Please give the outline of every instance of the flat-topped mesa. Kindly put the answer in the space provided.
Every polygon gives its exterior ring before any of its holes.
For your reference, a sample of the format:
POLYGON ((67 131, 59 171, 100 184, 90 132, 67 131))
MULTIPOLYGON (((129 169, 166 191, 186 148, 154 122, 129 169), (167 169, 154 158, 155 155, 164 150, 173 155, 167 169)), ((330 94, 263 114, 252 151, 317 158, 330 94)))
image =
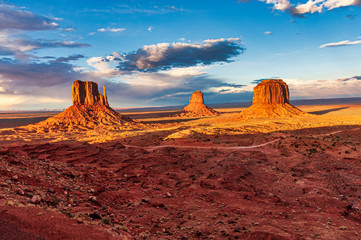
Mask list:
POLYGON ((191 97, 189 97, 189 103, 190 104, 185 107, 180 115, 181 116, 212 116, 219 115, 219 112, 216 111, 211 108, 207 107, 204 103, 204 99, 203 94, 202 92, 198 90, 193 93, 191 97))
POLYGON ((283 80, 279 79, 271 79, 267 80, 264 80, 255 87, 253 93, 253 104, 284 104, 288 103, 289 105, 289 90, 287 85, 283 80))
POLYGON ((306 114, 289 103, 289 89, 287 85, 283 80, 279 79, 267 79, 269 80, 264 80, 260 83, 254 88, 253 97, 253 105, 241 112, 240 116, 245 119, 254 118, 266 118, 293 117, 306 114))
POLYGON ((88 81, 82 82, 84 81, 77 80, 73 82, 72 89, 72 97, 73 105, 102 105, 109 106, 107 99, 105 86, 103 86, 103 95, 99 93, 98 88, 98 84, 94 82, 88 81))

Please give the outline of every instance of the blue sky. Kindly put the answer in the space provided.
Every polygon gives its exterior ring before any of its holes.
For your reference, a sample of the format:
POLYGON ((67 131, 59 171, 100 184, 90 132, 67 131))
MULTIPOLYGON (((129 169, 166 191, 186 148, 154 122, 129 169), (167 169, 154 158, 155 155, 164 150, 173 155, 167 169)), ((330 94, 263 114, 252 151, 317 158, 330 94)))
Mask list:
POLYGON ((291 99, 350 97, 359 97, 361 90, 361 17, 360 0, 322 0, 298 2, 285 0, 247 1, 228 0, 224 1, 187 1, 144 1, 132 0, 103 2, 97 1, 40 0, 36 1, 12 1, 0 2, 0 109, 27 109, 64 108, 71 104, 70 88, 72 81, 78 79, 95 81, 106 85, 111 106, 120 107, 160 106, 186 104, 189 95, 197 89, 205 92, 206 102, 212 103, 250 101, 255 80, 270 78, 282 78, 290 85, 291 99))

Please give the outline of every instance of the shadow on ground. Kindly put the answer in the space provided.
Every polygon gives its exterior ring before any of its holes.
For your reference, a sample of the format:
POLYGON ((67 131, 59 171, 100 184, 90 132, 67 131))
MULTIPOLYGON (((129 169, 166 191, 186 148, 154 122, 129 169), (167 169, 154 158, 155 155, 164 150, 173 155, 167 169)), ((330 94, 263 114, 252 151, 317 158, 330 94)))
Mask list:
POLYGON ((347 107, 341 107, 339 108, 334 108, 325 110, 310 112, 309 113, 317 115, 322 115, 332 112, 341 110, 349 108, 347 107))

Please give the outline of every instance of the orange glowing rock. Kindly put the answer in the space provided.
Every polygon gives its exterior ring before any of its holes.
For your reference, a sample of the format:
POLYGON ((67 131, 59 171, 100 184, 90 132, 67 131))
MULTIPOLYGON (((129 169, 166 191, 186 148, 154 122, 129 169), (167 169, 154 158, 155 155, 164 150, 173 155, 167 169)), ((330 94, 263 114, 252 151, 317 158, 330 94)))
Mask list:
POLYGON ((99 94, 98 87, 97 83, 96 83, 89 81, 84 82, 79 80, 73 82, 72 89, 72 97, 73 105, 102 105, 109 106, 107 99, 105 86, 103 86, 103 95, 99 94))
POLYGON ((183 109, 181 113, 176 115, 176 116, 185 117, 190 117, 209 116, 216 116, 220 113, 216 111, 211 108, 206 106, 204 103, 204 99, 203 94, 202 92, 198 90, 199 91, 194 92, 190 98, 189 96, 189 105, 188 105, 183 109))
POLYGON ((286 117, 291 117, 306 114, 300 110, 289 103, 289 89, 287 85, 283 80, 279 79, 267 79, 269 80, 264 80, 260 83, 254 88, 253 97, 253 105, 242 112, 241 116, 245 118, 263 118, 286 117))
POLYGON ((89 81, 85 82, 78 80, 72 83, 72 97, 73 105, 71 106, 61 113, 46 120, 32 126, 30 127, 35 127, 35 130, 42 131, 52 131, 65 130, 65 131, 77 129, 93 129, 99 127, 106 127, 109 129, 118 129, 126 127, 127 128, 137 125, 132 119, 124 116, 110 108, 107 99, 105 86, 103 89, 103 95, 99 93, 97 83, 89 81))

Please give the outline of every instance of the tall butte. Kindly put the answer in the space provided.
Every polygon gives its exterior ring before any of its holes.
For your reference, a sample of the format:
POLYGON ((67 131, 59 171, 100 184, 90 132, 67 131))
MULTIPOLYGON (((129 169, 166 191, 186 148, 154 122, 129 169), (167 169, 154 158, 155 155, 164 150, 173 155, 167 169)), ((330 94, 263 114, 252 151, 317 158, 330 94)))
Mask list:
POLYGON ((263 80, 254 88, 253 95, 253 105, 245 110, 241 113, 242 117, 247 118, 263 118, 286 117, 291 117, 306 114, 300 110, 289 103, 289 89, 287 85, 283 80, 279 79, 269 79, 267 80, 263 80))
POLYGON ((109 107, 105 86, 103 86, 103 95, 99 93, 97 83, 89 81, 82 81, 78 80, 73 82, 72 89, 72 99, 73 105, 71 106, 61 113, 35 125, 29 125, 30 128, 35 127, 34 130, 53 131, 81 130, 92 129, 99 127, 105 127, 108 129, 121 129, 135 126, 136 124, 133 120, 118 113, 109 107))
POLYGON ((189 104, 183 109, 181 113, 176 115, 177 116, 186 116, 190 117, 207 116, 215 116, 220 114, 216 111, 209 107, 204 104, 204 99, 203 94, 202 92, 198 90, 193 93, 191 97, 189 97, 189 104))

